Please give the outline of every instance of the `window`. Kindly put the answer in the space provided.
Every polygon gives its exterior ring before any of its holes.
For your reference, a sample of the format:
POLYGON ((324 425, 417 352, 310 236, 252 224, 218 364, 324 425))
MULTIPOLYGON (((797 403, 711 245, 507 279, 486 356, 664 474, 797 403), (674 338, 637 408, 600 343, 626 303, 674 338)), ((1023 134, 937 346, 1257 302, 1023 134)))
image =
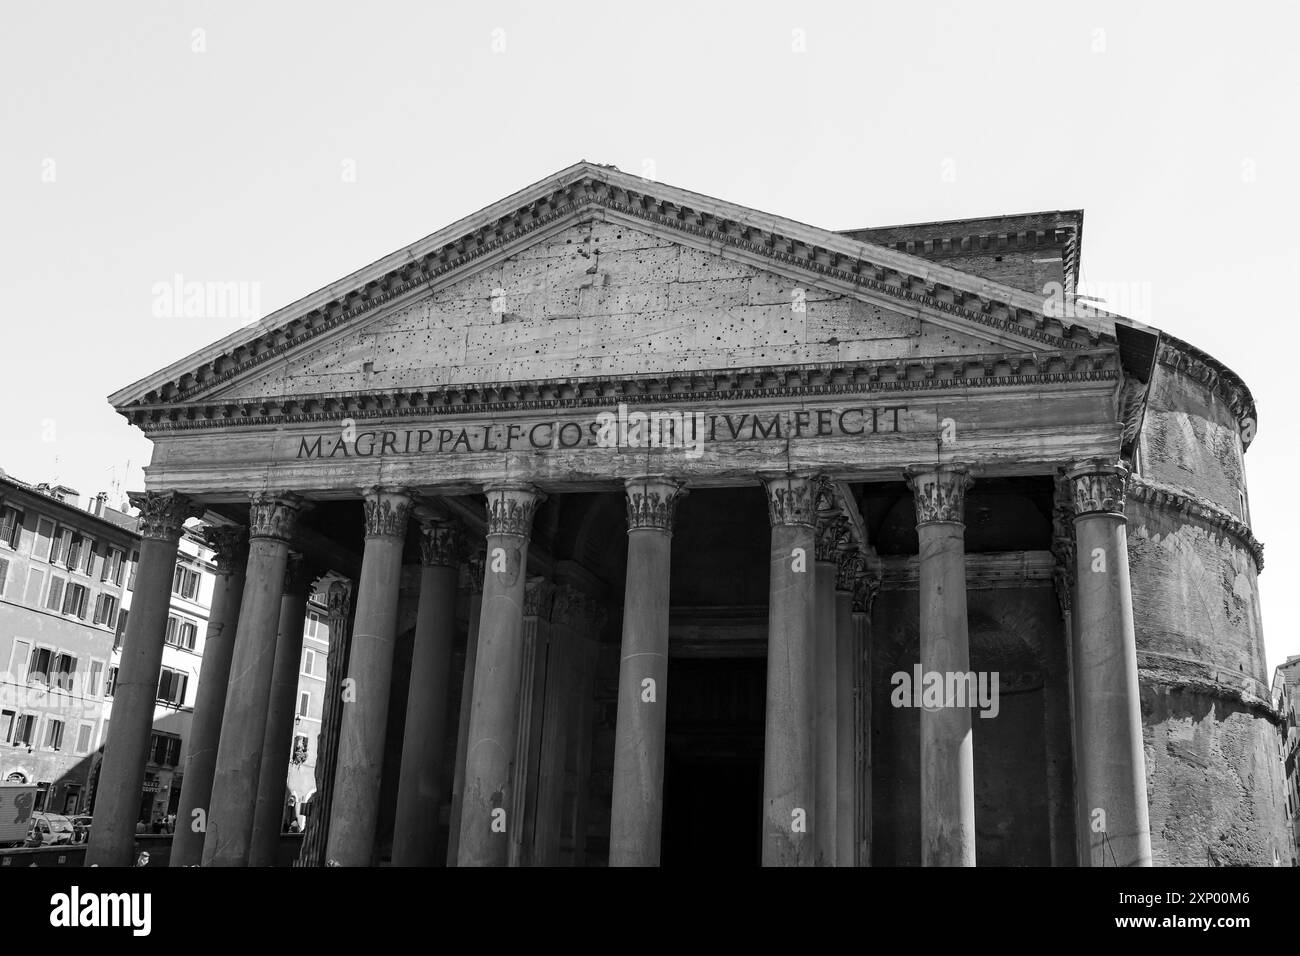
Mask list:
POLYGON ((106 593, 101 593, 96 600, 93 624, 111 625, 115 621, 118 603, 116 598, 106 593))
POLYGON ((301 691, 299 695, 297 714, 303 717, 307 716, 309 711, 311 695, 309 691, 301 691))
POLYGON ((306 620, 306 628, 305 633, 307 637, 316 638, 319 626, 319 616, 313 612, 308 612, 306 620))
POLYGON ((87 681, 87 693, 92 696, 98 696, 101 694, 105 665, 103 661, 91 660, 89 667, 89 671, 87 681))
POLYGON ((60 611, 62 606, 64 586, 65 582, 63 578, 56 577, 52 577, 46 603, 46 608, 55 611, 56 613, 60 611))
POLYGON ((30 641, 15 640, 11 652, 11 657, 9 663, 9 671, 13 676, 13 680, 20 685, 25 682, 32 645, 30 641))
POLYGON ((139 551, 133 551, 131 555, 129 572, 127 586, 128 590, 134 590, 134 586, 136 579, 136 572, 139 561, 139 551))
POLYGON ((82 556, 82 552, 84 544, 84 540, 81 534, 77 532, 68 531, 69 541, 64 558, 64 562, 71 571, 77 569, 82 556))
POLYGON ((104 561, 101 574, 101 581, 107 581, 111 580, 113 584, 121 586, 122 580, 122 570, 124 554, 121 548, 109 547, 104 561))
POLYGON ((85 538, 84 556, 82 566, 83 572, 88 576, 93 577, 95 564, 97 558, 96 543, 92 538, 85 538))
POLYGON ((36 723, 39 716, 32 714, 23 714, 17 719, 13 742, 15 746, 32 746, 32 742, 35 735, 36 723))
POLYGON ((42 683, 48 685, 50 681, 50 674, 53 662, 54 652, 47 648, 36 647, 32 650, 28 668, 28 683, 42 683))
POLYGON ((109 666, 107 673, 107 679, 105 689, 105 696, 110 698, 114 696, 118 670, 118 666, 109 666))
POLYGON ((199 583, 199 576, 198 572, 186 567, 178 565, 175 570, 173 585, 173 593, 191 601, 197 600, 199 583))
POLYGON ((10 710, 0 710, 0 744, 6 744, 10 743, 17 712, 10 710))
POLYGON ((33 550, 33 557, 39 560, 48 560, 55 529, 55 523, 47 518, 40 518, 37 525, 36 540, 33 550))
POLYGON ((185 701, 185 693, 189 675, 165 667, 161 669, 157 700, 178 707, 183 706, 185 701))
POLYGON ((79 725, 75 751, 79 754, 87 754, 90 750, 94 724, 84 722, 79 725))
POLYGON ((291 763, 295 765, 300 765, 306 762, 309 756, 309 745, 307 736, 303 735, 294 735, 293 746, 291 757, 291 763))
POLYGON ((114 650, 118 649, 123 643, 128 621, 129 611, 125 609, 121 609, 118 614, 113 647, 114 650))
POLYGON ((55 564, 59 563, 70 546, 72 535, 71 529, 57 527, 52 542, 49 557, 50 563, 55 564))
POLYGON ((183 620, 173 616, 168 616, 165 635, 165 642, 188 650, 194 650, 197 633, 197 626, 192 622, 183 620))
POLYGON ((20 546, 23 519, 23 511, 12 507, 2 507, 0 511, 0 542, 15 550, 20 546))
POLYGON ((0 559, 0 596, 3 596, 6 586, 9 563, 8 559, 0 559))
POLYGON ((65 589, 62 613, 74 615, 79 618, 84 619, 86 615, 86 606, 89 592, 87 586, 70 582, 65 589))
POLYGON ((60 653, 55 655, 53 661, 52 684, 60 689, 70 692, 74 689, 75 676, 77 665, 77 657, 67 653, 60 653))
POLYGON ((316 656, 314 650, 310 649, 304 649, 303 653, 302 674, 309 676, 314 676, 315 664, 315 660, 316 656))
POLYGON ((50 716, 47 721, 43 748, 50 750, 57 750, 61 749, 64 727, 64 721, 50 716))
POLYGON ((32 568, 30 570, 26 589, 24 593, 24 601, 28 606, 40 608, 45 579, 45 569, 32 568))
POLYGON ((155 764, 174 767, 179 764, 180 757, 181 737, 172 734, 160 733, 153 733, 151 739, 149 761, 155 764))
POLYGON ((179 622, 177 618, 170 615, 167 619, 165 633, 165 642, 169 644, 176 644, 177 640, 177 631, 179 622))

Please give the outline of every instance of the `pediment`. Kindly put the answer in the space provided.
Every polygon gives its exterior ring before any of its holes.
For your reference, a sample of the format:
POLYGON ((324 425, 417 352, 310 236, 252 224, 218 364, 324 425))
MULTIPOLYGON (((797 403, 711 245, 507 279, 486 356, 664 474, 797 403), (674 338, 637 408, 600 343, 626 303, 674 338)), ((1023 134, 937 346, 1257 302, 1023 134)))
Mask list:
POLYGON ((1114 348, 1114 317, 1057 319, 1047 316, 1039 297, 914 256, 584 162, 571 167, 352 274, 110 396, 110 401, 136 424, 230 417, 217 404, 275 398, 420 390, 467 384, 843 363, 924 359, 1074 352, 1114 348))
POLYGON ((220 385, 194 400, 228 402, 291 396, 420 390, 486 383, 561 381, 595 376, 614 378, 720 369, 991 355, 1025 347, 1000 337, 959 330, 926 317, 924 308, 893 308, 887 299, 835 291, 622 224, 595 219, 566 227, 469 276, 358 321, 303 348, 282 355, 264 371, 220 385))

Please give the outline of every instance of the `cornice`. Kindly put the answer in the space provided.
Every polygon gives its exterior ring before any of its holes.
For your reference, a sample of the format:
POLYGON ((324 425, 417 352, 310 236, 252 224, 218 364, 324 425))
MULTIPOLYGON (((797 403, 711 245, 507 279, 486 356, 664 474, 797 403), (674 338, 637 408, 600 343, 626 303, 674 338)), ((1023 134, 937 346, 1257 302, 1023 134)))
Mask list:
POLYGON ((1257 430, 1257 413, 1254 399, 1249 389, 1240 377, 1225 365, 1197 348, 1167 333, 1161 332, 1157 355, 1158 363, 1181 373, 1204 385, 1227 404, 1236 419, 1244 447, 1248 448, 1257 430))
POLYGON ((150 388, 160 378, 145 379, 111 396, 119 411, 192 400, 401 297, 452 279, 477 262, 559 221, 611 213, 651 224, 664 232, 688 235, 711 248, 724 247, 899 300, 1061 350, 1088 348, 1114 340, 1112 336, 1080 324, 1069 326, 1045 314, 1028 293, 825 230, 812 229, 667 187, 656 191, 715 208, 722 216, 640 190, 648 182, 581 164, 568 182, 558 181, 544 196, 529 192, 522 205, 494 218, 480 222, 468 232, 419 256, 408 246, 404 260, 378 276, 365 269, 324 292, 302 301, 301 311, 292 306, 239 337, 232 337, 195 355, 187 371, 184 359, 170 367, 173 379, 150 388), (322 305, 309 306, 337 288, 344 289, 322 305), (131 398, 132 389, 149 388, 143 397, 131 398))
POLYGON ((1094 382, 1118 382, 1122 376, 1115 348, 1064 352, 997 353, 988 355, 767 366, 689 372, 466 384, 399 391, 362 391, 308 394, 226 402, 189 403, 127 409, 124 416, 144 432, 172 431, 415 416, 430 417, 608 407, 631 401, 645 405, 774 399, 804 399, 840 395, 887 396, 933 391, 992 389, 1094 382))
POLYGON ((1134 475, 1129 478, 1128 493, 1129 499, 1154 509, 1171 510, 1194 519, 1235 539, 1251 554, 1259 574, 1263 569, 1263 545, 1253 534, 1252 530, 1235 515, 1200 496, 1134 475))

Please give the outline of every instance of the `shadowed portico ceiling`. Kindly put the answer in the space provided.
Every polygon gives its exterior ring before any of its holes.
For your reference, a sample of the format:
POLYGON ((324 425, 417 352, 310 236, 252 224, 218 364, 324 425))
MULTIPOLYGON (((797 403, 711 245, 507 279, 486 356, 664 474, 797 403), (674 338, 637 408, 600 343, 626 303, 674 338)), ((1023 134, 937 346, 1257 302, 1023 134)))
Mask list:
MULTIPOLYGON (((595 217, 627 223, 686 244, 795 277, 813 288, 895 305, 953 331, 978 334, 990 343, 990 362, 1001 356, 1042 352, 1083 356, 1115 348, 1115 317, 1103 313, 1064 320, 1045 315, 1041 297, 902 252, 651 181, 582 161, 426 238, 412 244, 111 395, 110 403, 137 425, 255 417, 271 412, 256 401, 243 410, 220 409, 220 390, 340 329, 365 322, 379 309, 441 287, 498 261, 555 230, 595 217)), ((512 383, 482 383, 478 390, 499 389, 512 383)), ((266 395, 286 414, 282 395, 266 395)), ((425 386, 420 391, 426 402, 436 386, 425 386)), ((1078 371, 1077 360, 1070 358, 1065 369, 1078 371)), ((315 401, 325 396, 292 396, 315 401)))

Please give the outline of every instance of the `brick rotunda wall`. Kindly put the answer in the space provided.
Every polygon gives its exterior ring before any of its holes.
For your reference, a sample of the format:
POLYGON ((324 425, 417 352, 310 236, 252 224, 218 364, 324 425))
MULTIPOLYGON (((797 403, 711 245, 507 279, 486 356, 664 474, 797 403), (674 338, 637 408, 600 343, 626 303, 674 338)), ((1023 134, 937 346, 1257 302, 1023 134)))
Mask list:
POLYGON ((1224 370, 1180 344, 1162 344, 1142 424, 1138 468, 1126 508, 1154 862, 1158 865, 1273 865, 1275 852, 1284 853, 1285 829, 1274 714, 1270 708, 1257 587, 1259 546, 1248 529, 1240 419, 1255 415, 1248 393, 1224 370))

